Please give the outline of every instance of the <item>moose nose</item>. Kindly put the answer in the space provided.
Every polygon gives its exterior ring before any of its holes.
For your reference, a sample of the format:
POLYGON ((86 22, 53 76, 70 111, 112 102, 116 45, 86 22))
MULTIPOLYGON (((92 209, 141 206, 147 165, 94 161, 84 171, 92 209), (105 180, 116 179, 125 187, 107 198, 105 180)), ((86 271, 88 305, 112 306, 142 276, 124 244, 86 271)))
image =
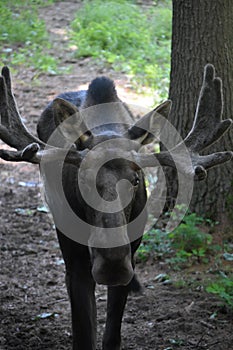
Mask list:
POLYGON ((112 262, 104 259, 101 257, 96 257, 93 262, 92 273, 94 280, 99 284, 110 286, 117 286, 124 285, 122 286, 128 285, 134 275, 134 271, 130 259, 126 258, 122 261, 116 261, 112 262))

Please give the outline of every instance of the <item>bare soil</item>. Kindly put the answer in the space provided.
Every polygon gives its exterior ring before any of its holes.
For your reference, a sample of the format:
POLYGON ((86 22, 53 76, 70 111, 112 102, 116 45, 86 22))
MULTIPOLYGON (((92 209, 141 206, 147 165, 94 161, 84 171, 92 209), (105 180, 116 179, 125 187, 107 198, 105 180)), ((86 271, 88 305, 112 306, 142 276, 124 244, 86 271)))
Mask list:
MULTIPOLYGON (((1 321, 0 350, 40 350, 44 349, 55 350, 71 349, 71 331, 70 308, 64 280, 64 265, 57 241, 53 223, 48 214, 44 213, 39 174, 37 167, 32 165, 0 162, 0 208, 1 260, 1 321)), ((177 349, 188 350, 194 349, 217 350, 233 350, 233 316, 231 311, 221 306, 216 298, 204 292, 201 284, 196 288, 192 288, 187 284, 182 289, 170 284, 159 283, 155 278, 160 272, 172 274, 166 265, 153 261, 137 265, 137 272, 144 287, 143 295, 130 295, 127 305, 122 328, 123 350, 173 350, 177 349)), ((51 50, 52 55, 62 57, 62 65, 71 67, 70 74, 51 76, 43 74, 38 77, 33 69, 18 69, 14 74, 14 88, 20 111, 29 128, 34 132, 39 115, 49 100, 64 90, 74 90, 86 85, 97 75, 105 74, 114 79, 124 100, 137 103, 138 96, 129 89, 129 80, 124 75, 102 67, 89 59, 75 60, 66 46, 67 41, 66 34, 67 26, 80 6, 79 2, 65 1, 56 3, 39 11, 46 23, 56 47, 51 50)), ((100 350, 105 318, 106 290, 98 285, 96 293, 98 308, 98 350, 100 350)), ((191 276, 198 281, 198 273, 194 270, 191 276)))

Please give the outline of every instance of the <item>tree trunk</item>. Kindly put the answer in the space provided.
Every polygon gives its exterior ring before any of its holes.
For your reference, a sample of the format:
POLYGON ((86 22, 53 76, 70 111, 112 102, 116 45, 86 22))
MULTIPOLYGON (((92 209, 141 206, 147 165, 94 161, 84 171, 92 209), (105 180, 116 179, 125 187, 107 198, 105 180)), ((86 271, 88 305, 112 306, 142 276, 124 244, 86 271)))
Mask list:
MULTIPOLYGON (((173 0, 172 56, 171 63, 171 80, 170 85, 169 98, 173 101, 173 105, 169 120, 175 127, 183 137, 187 134, 191 127, 203 76, 203 68, 208 63, 212 63, 216 69, 216 75, 222 78, 223 82, 224 108, 224 118, 229 118, 233 116, 233 6, 233 0, 173 0)), ((208 177, 205 181, 195 183, 190 209, 201 215, 220 220, 224 218, 232 216, 233 196, 233 167, 231 161, 208 171, 208 177)), ((233 130, 231 129, 217 144, 211 147, 211 151, 229 150, 233 150, 233 130)), ((176 187, 174 184, 174 171, 168 170, 169 192, 169 196, 175 197, 176 187)))

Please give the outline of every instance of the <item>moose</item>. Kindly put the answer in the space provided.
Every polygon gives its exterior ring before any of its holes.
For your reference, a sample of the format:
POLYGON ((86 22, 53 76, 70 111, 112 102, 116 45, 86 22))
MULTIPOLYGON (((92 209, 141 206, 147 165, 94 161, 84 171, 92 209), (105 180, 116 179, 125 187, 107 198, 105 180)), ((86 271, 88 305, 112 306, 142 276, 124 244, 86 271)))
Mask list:
POLYGON ((0 157, 5 161, 39 163, 45 190, 46 199, 54 218, 58 239, 66 267, 66 283, 71 305, 72 319, 73 350, 96 350, 96 302, 94 294, 96 283, 106 285, 108 289, 107 312, 106 323, 102 346, 102 350, 121 350, 121 326, 123 314, 129 292, 139 290, 140 284, 134 272, 134 255, 141 241, 147 217, 146 203, 147 199, 143 171, 145 167, 161 166, 178 167, 185 175, 201 181, 207 176, 207 170, 232 159, 233 152, 227 151, 203 155, 198 154, 219 139, 229 128, 232 122, 230 119, 222 120, 222 92, 221 79, 216 77, 213 65, 207 64, 204 70, 204 78, 197 105, 193 126, 186 138, 178 143, 172 151, 142 153, 139 148, 154 141, 158 119, 166 119, 171 107, 171 101, 166 101, 136 122, 128 107, 119 99, 113 81, 105 77, 99 77, 93 80, 86 91, 68 92, 61 94, 46 107, 39 120, 37 128, 38 138, 29 132, 21 119, 12 90, 9 67, 3 67, 0 79, 0 139, 15 150, 0 149, 0 157), (190 162, 183 156, 182 147, 188 150, 190 162))

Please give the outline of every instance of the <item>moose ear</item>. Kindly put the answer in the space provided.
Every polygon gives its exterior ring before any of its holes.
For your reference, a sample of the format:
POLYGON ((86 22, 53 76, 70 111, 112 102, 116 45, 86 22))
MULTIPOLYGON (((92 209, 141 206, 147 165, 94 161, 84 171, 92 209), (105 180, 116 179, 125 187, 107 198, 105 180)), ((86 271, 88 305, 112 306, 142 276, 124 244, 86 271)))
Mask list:
POLYGON ((86 142, 92 135, 91 131, 87 128, 77 107, 69 102, 61 98, 56 98, 52 103, 51 107, 53 111, 54 121, 57 128, 59 128, 59 132, 68 140, 73 143, 77 143, 77 140, 82 143, 86 142))
POLYGON ((150 143, 160 134, 161 130, 165 123, 169 114, 172 104, 171 100, 167 100, 161 104, 153 110, 144 116, 129 129, 128 130, 128 135, 126 135, 129 139, 137 141, 143 145, 150 143))

